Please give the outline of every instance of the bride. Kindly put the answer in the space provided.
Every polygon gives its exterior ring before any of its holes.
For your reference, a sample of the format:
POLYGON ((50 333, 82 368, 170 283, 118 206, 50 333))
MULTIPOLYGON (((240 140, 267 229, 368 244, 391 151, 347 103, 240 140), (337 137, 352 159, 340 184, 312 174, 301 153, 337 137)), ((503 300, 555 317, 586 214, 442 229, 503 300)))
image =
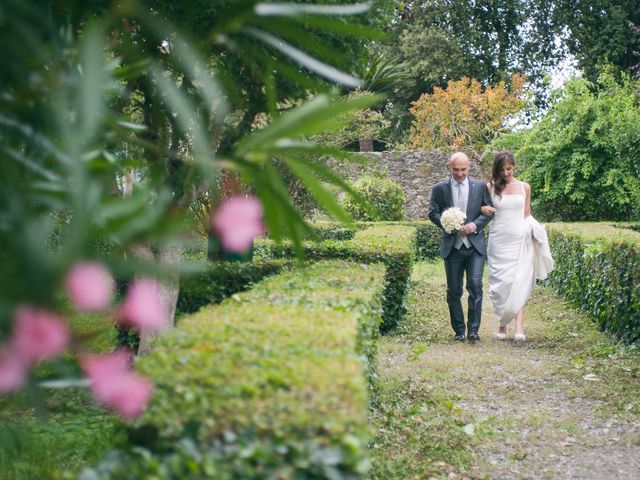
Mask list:
POLYGON ((492 169, 492 179, 487 185, 494 206, 482 206, 482 214, 494 216, 489 235, 488 256, 489 274, 488 278, 489 296, 492 302, 496 318, 500 325, 495 337, 502 340, 507 339, 507 326, 515 319, 515 329, 514 340, 525 341, 524 326, 524 305, 534 288, 536 279, 544 279, 553 268, 553 264, 544 227, 532 217, 530 205, 531 189, 530 185, 515 178, 515 161, 512 153, 508 151, 500 151, 495 156, 492 169))

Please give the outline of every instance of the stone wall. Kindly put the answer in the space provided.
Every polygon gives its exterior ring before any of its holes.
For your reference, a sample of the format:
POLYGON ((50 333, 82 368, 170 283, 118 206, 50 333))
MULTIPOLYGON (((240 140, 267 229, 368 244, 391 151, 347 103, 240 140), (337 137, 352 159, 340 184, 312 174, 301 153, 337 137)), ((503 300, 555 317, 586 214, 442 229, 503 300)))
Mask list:
MULTIPOLYGON (((370 152, 361 155, 367 160, 361 164, 344 160, 332 160, 330 163, 336 173, 352 181, 364 175, 380 172, 386 173, 389 178, 401 185, 405 193, 406 201, 405 205, 406 219, 411 220, 422 220, 427 219, 428 206, 432 186, 449 176, 447 165, 450 154, 438 151, 409 150, 398 152, 370 152)), ((470 169, 470 176, 477 178, 481 177, 479 166, 473 160, 470 169)))

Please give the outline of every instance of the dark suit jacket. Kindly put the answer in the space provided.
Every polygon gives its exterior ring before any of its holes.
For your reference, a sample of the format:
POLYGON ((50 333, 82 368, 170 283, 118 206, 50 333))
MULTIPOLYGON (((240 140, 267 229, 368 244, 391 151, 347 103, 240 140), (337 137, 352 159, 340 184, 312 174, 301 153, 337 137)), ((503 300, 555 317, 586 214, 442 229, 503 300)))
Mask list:
MULTIPOLYGON (((473 222, 476 226, 476 232, 468 236, 471 243, 480 254, 486 255, 485 239, 482 230, 492 218, 482 214, 480 210, 481 206, 486 205, 492 205, 491 199, 488 191, 485 182, 468 177, 469 183, 469 197, 467 203, 466 219, 465 223, 473 222)), ((440 254, 443 258, 447 258, 454 247, 456 237, 456 233, 450 234, 446 233, 443 228, 440 220, 442 213, 445 210, 454 206, 451 182, 451 178, 448 178, 432 187, 428 216, 431 221, 441 229, 440 244, 440 254)))

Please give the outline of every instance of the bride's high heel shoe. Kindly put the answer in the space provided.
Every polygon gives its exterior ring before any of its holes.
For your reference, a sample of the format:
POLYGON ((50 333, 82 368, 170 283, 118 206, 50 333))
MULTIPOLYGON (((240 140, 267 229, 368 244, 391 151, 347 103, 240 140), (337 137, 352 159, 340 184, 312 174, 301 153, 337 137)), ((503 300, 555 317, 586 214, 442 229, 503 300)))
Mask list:
POLYGON ((520 342, 525 342, 527 338, 525 334, 523 333, 516 333, 514 336, 514 340, 517 342, 522 343, 520 342))
POLYGON ((506 340, 508 335, 507 328, 503 328, 505 329, 503 331, 499 329, 498 331, 493 334, 494 338, 498 340, 506 340))

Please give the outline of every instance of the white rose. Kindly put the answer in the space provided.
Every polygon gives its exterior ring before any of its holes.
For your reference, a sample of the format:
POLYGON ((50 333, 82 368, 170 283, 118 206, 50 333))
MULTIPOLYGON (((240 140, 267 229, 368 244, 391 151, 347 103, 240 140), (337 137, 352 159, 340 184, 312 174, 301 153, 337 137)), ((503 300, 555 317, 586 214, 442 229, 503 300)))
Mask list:
POLYGON ((466 214, 456 207, 452 207, 445 210, 442 214, 441 219, 441 223, 445 231, 450 234, 462 228, 466 219, 466 214))

